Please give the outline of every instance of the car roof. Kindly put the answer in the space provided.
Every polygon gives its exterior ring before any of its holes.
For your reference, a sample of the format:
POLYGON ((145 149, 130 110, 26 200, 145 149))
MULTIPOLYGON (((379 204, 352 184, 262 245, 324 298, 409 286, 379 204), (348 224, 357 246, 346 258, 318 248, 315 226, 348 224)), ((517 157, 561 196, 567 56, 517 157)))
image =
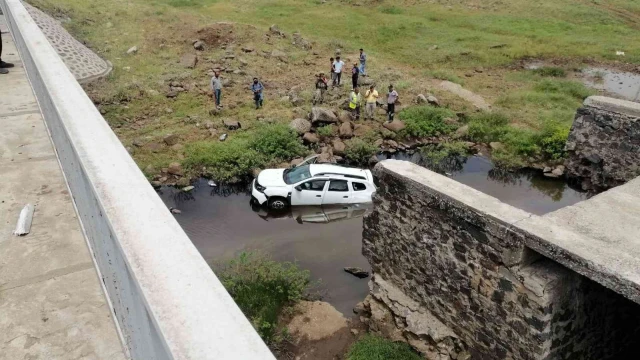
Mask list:
POLYGON ((357 168, 328 164, 310 164, 309 170, 312 176, 323 175, 321 174, 334 175, 342 175, 362 177, 362 180, 367 180, 367 176, 365 170, 357 168))

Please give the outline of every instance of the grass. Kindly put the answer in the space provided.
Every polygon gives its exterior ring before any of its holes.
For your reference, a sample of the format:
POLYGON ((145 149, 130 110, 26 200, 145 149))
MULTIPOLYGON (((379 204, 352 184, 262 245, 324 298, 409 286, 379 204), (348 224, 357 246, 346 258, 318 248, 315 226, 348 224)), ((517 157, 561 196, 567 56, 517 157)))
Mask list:
MULTIPOLYGON (((359 0, 325 3, 318 1, 281 0, 100 0, 32 0, 33 4, 52 14, 68 17, 63 26, 114 65, 114 72, 105 80, 87 87, 87 91, 125 146, 132 146, 132 156, 143 170, 150 166, 158 170, 175 161, 185 162, 194 170, 206 165, 208 171, 229 179, 245 173, 249 168, 287 157, 264 144, 257 160, 223 150, 228 146, 252 154, 251 138, 256 136, 261 123, 255 118, 258 113, 278 124, 287 124, 292 118, 303 117, 310 108, 306 102, 300 115, 290 104, 277 101, 292 88, 304 99, 312 92, 313 74, 326 69, 325 59, 341 48, 344 59, 355 60, 361 46, 369 56, 368 71, 380 84, 395 83, 405 106, 419 93, 433 93, 454 112, 473 110, 469 104, 438 89, 436 78, 461 84, 484 97, 493 105, 493 109, 507 117, 510 128, 523 130, 502 140, 526 142, 520 147, 507 147, 505 155, 526 162, 529 153, 559 154, 554 148, 568 128, 581 101, 590 92, 579 84, 564 79, 568 69, 579 66, 585 60, 609 63, 618 61, 615 50, 626 51, 625 62, 640 64, 640 34, 637 21, 640 4, 621 0, 604 2, 510 1, 459 1, 359 0), (209 76, 207 72, 214 63, 222 63, 232 68, 242 68, 248 75, 222 74, 236 83, 224 89, 225 116, 242 122, 243 130, 229 133, 229 139, 222 145, 214 145, 218 136, 213 136, 202 125, 210 120, 218 134, 226 132, 219 119, 207 115, 213 103, 207 93, 209 76), (208 44, 196 69, 184 69, 177 63, 181 55, 193 51, 192 40, 202 37, 198 30, 217 21, 232 21, 253 25, 257 28, 236 26, 232 32, 222 31, 236 46, 236 60, 224 59, 225 51, 219 44, 208 44), (265 30, 273 23, 288 34, 298 31, 312 43, 320 58, 292 45, 290 39, 264 39, 265 30), (252 109, 246 78, 256 74, 267 81, 265 109, 258 112, 252 109), (514 69, 517 62, 530 58, 564 60, 562 67, 544 67, 535 71, 514 69), (252 45, 258 51, 285 50, 289 57, 287 65, 275 60, 242 53, 237 48, 252 45), (186 150, 180 151, 165 147, 151 151, 146 144, 161 143, 167 133, 178 134, 186 150), (164 96, 171 80, 196 86, 196 90, 183 93, 173 100, 164 96), (126 50, 135 44, 140 49, 136 55, 126 55, 126 50), (243 168, 234 170, 222 164, 226 160, 243 168), (133 148, 133 142, 141 140, 145 145, 133 148), (237 60, 242 57, 249 63, 243 67, 237 60), (539 141, 541 134, 554 133, 539 141), (220 150, 224 155, 211 155, 220 150)), ((452 129, 439 123, 414 118, 406 135, 447 134, 452 129)), ((285 154, 298 153, 292 144, 285 154)))
POLYGON ((287 262, 277 262, 272 260, 264 254, 256 252, 243 252, 215 271, 217 275, 229 293, 262 338, 268 344, 278 340, 277 324, 278 326, 278 319, 282 312, 301 300, 310 283, 310 271, 302 270, 295 264, 287 262))
POLYGON ((447 123, 445 119, 456 119, 456 114, 452 111, 445 108, 437 108, 429 106, 414 106, 406 109, 400 112, 399 117, 405 123, 406 127, 403 131, 407 135, 420 138, 427 137, 446 135, 454 131, 456 127, 447 123))
POLYGON ((423 358, 413 351, 409 345, 405 343, 394 342, 375 335, 366 335, 353 344, 346 355, 346 360, 420 360, 423 358))

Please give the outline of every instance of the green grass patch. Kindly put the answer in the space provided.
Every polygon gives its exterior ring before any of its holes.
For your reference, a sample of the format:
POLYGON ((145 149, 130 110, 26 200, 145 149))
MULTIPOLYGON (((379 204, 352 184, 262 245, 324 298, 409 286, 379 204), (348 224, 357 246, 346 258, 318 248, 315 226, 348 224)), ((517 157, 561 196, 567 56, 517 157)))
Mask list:
POLYGON ((256 252, 243 252, 216 271, 217 275, 229 293, 262 338, 268 344, 276 340, 278 318, 282 311, 301 300, 310 283, 310 272, 299 268, 296 264, 288 262, 278 262, 274 261, 264 254, 256 252))
POLYGON ((362 139, 358 138, 353 138, 345 142, 346 147, 345 152, 345 156, 347 160, 354 164, 362 165, 366 165, 371 157, 376 153, 378 149, 371 143, 362 139))
POLYGON ((415 353, 408 344, 404 343, 394 342, 375 335, 366 335, 353 344, 346 355, 346 360, 421 360, 422 358, 419 354, 415 353))
POLYGON ((572 81, 548 79, 544 79, 536 84, 534 87, 535 91, 554 94, 560 94, 570 96, 580 102, 595 92, 593 90, 588 88, 580 82, 572 81))
POLYGON ((533 73, 544 77, 566 77, 566 72, 564 69, 557 67, 542 67, 532 70, 533 73))
POLYGON ((445 108, 439 108, 428 106, 415 106, 402 110, 399 115, 407 127, 402 131, 407 135, 418 137, 429 137, 449 134, 457 128, 445 122, 446 118, 457 118, 454 112, 445 108))
POLYGON ((427 74, 432 77, 436 79, 445 80, 462 85, 464 85, 464 80, 452 72, 445 70, 432 70, 427 72, 427 74))
POLYGON ((398 15, 403 13, 404 12, 402 8, 395 6, 384 6, 379 8, 381 13, 394 15, 398 15))

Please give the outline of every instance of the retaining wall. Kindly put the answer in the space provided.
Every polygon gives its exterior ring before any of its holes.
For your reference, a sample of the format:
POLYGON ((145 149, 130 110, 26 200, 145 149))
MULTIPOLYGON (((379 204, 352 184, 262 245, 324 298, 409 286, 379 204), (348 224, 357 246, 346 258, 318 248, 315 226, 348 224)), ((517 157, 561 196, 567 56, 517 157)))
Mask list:
MULTIPOLYGON (((364 219, 363 253, 370 263, 375 277, 371 286, 371 295, 359 310, 371 329, 408 342, 432 359, 559 359, 568 358, 591 359, 612 359, 627 355, 631 338, 640 334, 640 306, 557 262, 564 254, 540 236, 545 232, 520 227, 538 217, 500 202, 494 198, 408 162, 386 160, 377 165, 374 172, 379 183, 373 212, 364 219), (530 249, 532 245, 557 256, 549 259, 530 249), (396 328, 385 327, 383 319, 391 319, 396 328), (402 300, 398 292, 412 301, 402 300)), ((554 225, 548 225, 547 231, 553 232, 554 225)))
POLYGON ((586 99, 582 107, 578 109, 566 145, 568 158, 565 164, 568 176, 577 179, 584 190, 594 190, 599 191, 621 185, 640 175, 640 103, 598 96, 593 96, 586 99))
POLYGON ((19 0, 0 0, 2 7, 36 95, 62 169, 71 192, 76 210, 107 295, 125 347, 133 359, 273 359, 272 355, 155 192, 117 138, 76 81, 19 0))

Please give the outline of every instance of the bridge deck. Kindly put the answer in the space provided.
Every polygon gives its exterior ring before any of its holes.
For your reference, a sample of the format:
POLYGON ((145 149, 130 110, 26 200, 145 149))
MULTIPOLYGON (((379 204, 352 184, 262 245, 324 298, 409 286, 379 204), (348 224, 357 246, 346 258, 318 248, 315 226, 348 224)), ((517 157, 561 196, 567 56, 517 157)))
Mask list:
POLYGON ((0 28, 3 44, 3 60, 17 64, 8 75, 0 75, 0 166, 2 176, 0 187, 0 359, 125 359, 120 340, 79 223, 63 176, 35 97, 12 38, 8 32, 4 17, 0 14, 0 28), (22 237, 12 236, 21 208, 28 203, 36 204, 31 233, 22 237))

